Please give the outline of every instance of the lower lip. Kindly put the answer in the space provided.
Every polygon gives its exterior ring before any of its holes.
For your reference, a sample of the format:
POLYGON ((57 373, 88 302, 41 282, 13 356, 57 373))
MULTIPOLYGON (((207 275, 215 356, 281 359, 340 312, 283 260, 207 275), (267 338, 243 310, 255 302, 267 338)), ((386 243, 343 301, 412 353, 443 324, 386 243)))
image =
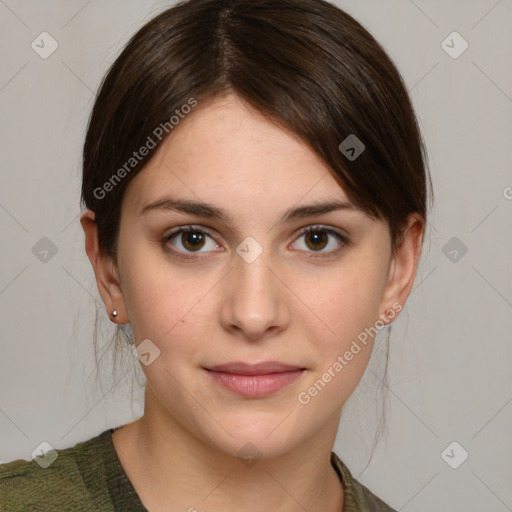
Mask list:
POLYGON ((300 377, 306 370, 300 370, 259 375, 243 375, 205 370, 214 380, 225 388, 237 394, 251 398, 258 398, 266 396, 278 391, 291 383, 300 377))

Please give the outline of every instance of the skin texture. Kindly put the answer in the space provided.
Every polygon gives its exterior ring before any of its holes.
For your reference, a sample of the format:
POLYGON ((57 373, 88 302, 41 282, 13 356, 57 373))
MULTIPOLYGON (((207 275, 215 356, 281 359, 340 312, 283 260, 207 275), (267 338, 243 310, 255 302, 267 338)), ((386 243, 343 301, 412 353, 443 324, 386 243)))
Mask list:
POLYGON ((160 356, 147 366, 140 364, 147 378, 144 416, 113 433, 115 449, 141 500, 150 511, 177 510, 299 510, 299 504, 309 511, 342 510, 343 488, 329 461, 343 405, 361 379, 371 354, 372 340, 307 404, 299 403, 297 394, 310 388, 365 329, 371 326, 396 304, 403 305, 411 289, 420 253, 423 222, 419 215, 411 215, 401 247, 393 256, 388 225, 353 208, 283 223, 278 221, 285 210, 317 201, 348 200, 340 183, 316 154, 302 141, 231 95, 200 105, 176 127, 145 168, 130 183, 123 198, 117 264, 99 253, 93 212, 85 211, 80 218, 86 238, 86 247, 107 312, 118 310, 117 323, 131 322, 136 345, 148 338, 160 349, 160 356), (276 360, 308 369, 293 383, 265 398, 243 398, 220 387, 202 367, 234 361, 258 362, 276 360), (167 210, 139 214, 142 207, 169 193, 178 198, 204 201, 225 209, 234 220, 231 228, 225 222, 167 210), (209 228, 214 232, 195 253, 179 234, 164 246, 193 256, 185 260, 165 251, 160 241, 171 229, 189 225, 209 228), (324 245, 308 235, 300 235, 301 228, 318 225, 344 234, 352 242, 347 246, 326 232, 324 245), (264 251, 253 263, 247 263, 235 250, 248 235, 254 238, 264 251), (263 455, 251 468, 241 463, 236 453, 250 441, 263 455))

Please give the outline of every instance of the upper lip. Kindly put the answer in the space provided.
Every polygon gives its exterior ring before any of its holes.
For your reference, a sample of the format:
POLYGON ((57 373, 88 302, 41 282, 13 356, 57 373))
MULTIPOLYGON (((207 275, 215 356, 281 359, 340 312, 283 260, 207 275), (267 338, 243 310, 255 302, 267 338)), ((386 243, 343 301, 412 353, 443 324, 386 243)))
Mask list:
POLYGON ((246 375, 259 375, 272 373, 287 372, 305 369, 300 367, 275 361, 265 361, 267 362, 255 363, 257 364, 242 362, 232 362, 208 367, 205 369, 212 371, 246 375))

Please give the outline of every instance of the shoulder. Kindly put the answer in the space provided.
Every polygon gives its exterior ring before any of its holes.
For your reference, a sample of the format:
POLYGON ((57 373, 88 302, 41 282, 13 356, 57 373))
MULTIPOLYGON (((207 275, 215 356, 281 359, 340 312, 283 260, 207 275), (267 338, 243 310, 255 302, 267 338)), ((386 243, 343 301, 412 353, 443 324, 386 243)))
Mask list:
POLYGON ((344 512, 397 512, 369 490, 369 489, 355 479, 348 468, 333 451, 331 454, 331 461, 338 473, 343 483, 344 489, 344 512))
POLYGON ((30 460, 19 459, 0 465, 0 512, 42 511, 49 512, 53 511, 72 510, 76 511, 101 510, 101 505, 98 501, 99 496, 95 496, 87 479, 96 473, 102 463, 101 452, 108 430, 88 440, 81 442, 69 448, 45 451, 43 456, 30 460))

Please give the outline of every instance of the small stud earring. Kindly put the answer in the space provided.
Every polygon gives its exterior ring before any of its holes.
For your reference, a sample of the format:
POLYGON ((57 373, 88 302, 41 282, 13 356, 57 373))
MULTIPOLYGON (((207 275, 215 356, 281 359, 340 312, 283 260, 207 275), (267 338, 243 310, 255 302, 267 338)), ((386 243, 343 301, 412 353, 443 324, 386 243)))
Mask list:
POLYGON ((114 310, 111 314, 111 316, 115 318, 117 315, 117 310, 114 310))

